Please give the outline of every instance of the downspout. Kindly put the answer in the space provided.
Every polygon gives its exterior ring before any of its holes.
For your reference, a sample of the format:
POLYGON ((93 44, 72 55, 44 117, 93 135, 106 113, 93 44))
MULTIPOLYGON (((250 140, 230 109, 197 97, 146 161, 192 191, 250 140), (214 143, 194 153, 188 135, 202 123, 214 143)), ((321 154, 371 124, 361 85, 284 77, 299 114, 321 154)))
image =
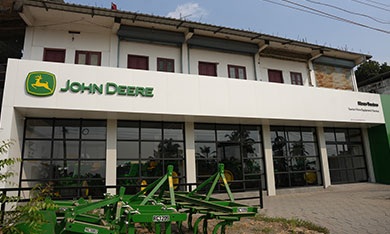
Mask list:
POLYGON ((256 64, 256 54, 253 54, 253 60, 254 70, 255 76, 255 80, 258 81, 257 73, 256 64))
POLYGON ((258 46, 259 47, 257 52, 258 53, 254 54, 253 58, 254 66, 255 75, 255 79, 258 80, 256 65, 256 55, 259 55, 259 62, 260 60, 260 56, 261 52, 269 46, 270 42, 268 40, 264 40, 264 42, 263 43, 259 43, 258 46))
POLYGON ((317 85, 314 85, 312 79, 313 78, 314 81, 315 79, 315 77, 312 77, 312 72, 314 73, 314 70, 312 62, 314 59, 318 58, 324 54, 323 50, 320 50, 318 54, 312 55, 312 57, 308 60, 306 64, 307 66, 309 81, 309 86, 313 87, 317 85))
POLYGON ((119 61, 120 57, 120 39, 121 41, 120 37, 118 37, 118 41, 117 56, 117 66, 119 69, 119 63, 120 59, 119 61))

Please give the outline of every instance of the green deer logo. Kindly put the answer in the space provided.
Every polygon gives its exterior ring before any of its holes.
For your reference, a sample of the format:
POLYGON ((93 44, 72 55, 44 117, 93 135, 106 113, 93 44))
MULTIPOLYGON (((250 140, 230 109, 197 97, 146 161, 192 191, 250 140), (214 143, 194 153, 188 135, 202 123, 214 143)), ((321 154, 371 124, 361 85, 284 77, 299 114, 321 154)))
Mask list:
POLYGON ((55 75, 51 73, 47 72, 43 72, 38 71, 34 72, 30 72, 27 77, 26 82, 26 89, 27 93, 28 93, 35 96, 48 96, 53 94, 55 89, 56 81, 55 75))

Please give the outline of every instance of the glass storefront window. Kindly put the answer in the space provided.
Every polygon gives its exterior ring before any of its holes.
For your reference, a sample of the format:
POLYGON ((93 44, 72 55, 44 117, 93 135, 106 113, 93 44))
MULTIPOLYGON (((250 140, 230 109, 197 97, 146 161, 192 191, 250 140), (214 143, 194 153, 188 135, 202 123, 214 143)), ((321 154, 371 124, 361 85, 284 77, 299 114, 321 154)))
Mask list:
MULTIPOLYGON (((216 172, 218 163, 224 163, 225 167, 225 175, 230 184, 232 191, 238 191, 254 189, 258 189, 261 181, 264 189, 265 184, 263 151, 261 139, 261 130, 259 126, 245 125, 213 124, 195 123, 195 149, 197 173, 197 180, 199 184, 208 178, 216 172)), ((217 190, 224 190, 224 187, 218 184, 217 190)))
POLYGON ((49 184, 54 187, 54 192, 58 192, 61 198, 85 197, 89 196, 96 197, 102 197, 105 191, 104 187, 96 188, 105 184, 105 163, 106 147, 106 120, 100 120, 60 119, 25 119, 26 128, 24 136, 23 149, 23 158, 21 170, 21 185, 25 187, 32 187, 37 184, 49 184), (77 187, 73 189, 59 188, 59 187, 77 187), (78 186, 88 187, 82 189, 78 186))
POLYGON ((321 169, 319 161, 318 145, 317 141, 316 128, 312 127, 295 127, 271 126, 271 136, 273 155, 275 179, 276 188, 319 185, 322 185, 321 169))
POLYGON ((165 174, 168 165, 174 165, 174 183, 185 183, 185 158, 184 135, 184 123, 158 122, 134 121, 118 121, 117 134, 118 134, 117 149, 117 184, 128 186, 128 192, 133 193, 139 190, 139 186, 146 186, 165 174))
POLYGON ((335 128, 325 128, 326 143, 331 181, 333 184, 342 183, 363 182, 368 180, 365 158, 363 146, 361 130, 359 129, 335 128))

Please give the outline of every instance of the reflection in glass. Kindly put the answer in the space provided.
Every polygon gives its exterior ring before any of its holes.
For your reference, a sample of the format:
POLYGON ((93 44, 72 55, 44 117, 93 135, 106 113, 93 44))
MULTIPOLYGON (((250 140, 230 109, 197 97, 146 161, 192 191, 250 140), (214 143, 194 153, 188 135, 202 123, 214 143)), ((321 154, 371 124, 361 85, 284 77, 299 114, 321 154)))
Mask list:
POLYGON ((301 133, 299 128, 297 127, 286 127, 285 129, 287 132, 289 142, 290 141, 301 141, 301 133))
POLYGON ((103 161, 82 161, 80 164, 80 177, 83 178, 104 178, 105 176, 105 162, 103 161))
POLYGON ((118 178, 125 177, 133 177, 138 178, 139 176, 139 167, 140 165, 138 160, 119 160, 117 163, 117 176, 118 178))
POLYGON ((22 176, 23 179, 32 179, 30 180, 37 179, 49 179, 50 177, 50 162, 48 161, 43 161, 35 160, 33 161, 23 161, 23 165, 22 176))
POLYGON ((216 158, 216 147, 215 143, 195 143, 195 155, 197 159, 207 159, 216 158))
POLYGON ((347 129, 336 129, 335 131, 336 137, 336 139, 338 142, 342 141, 346 141, 347 137, 347 129))
MULTIPOLYGON (((73 186, 76 182, 77 184, 78 172, 78 161, 74 161, 66 160, 65 161, 59 160, 55 160, 52 162, 53 178, 56 179, 71 180, 73 181, 68 184, 73 186)), ((62 182, 61 185, 66 186, 68 186, 64 184, 67 182, 62 182)))
POLYGON ((51 153, 51 141, 45 141, 47 140, 41 141, 29 140, 25 140, 24 149, 24 158, 27 159, 39 159, 37 158, 46 159, 50 159, 51 153))
POLYGON ((289 163, 290 171, 304 171, 305 169, 305 165, 306 159, 303 157, 294 157, 289 159, 289 163))
POLYGON ((182 141, 183 139, 183 124, 173 123, 164 123, 164 139, 169 140, 167 139, 171 139, 177 141, 182 141))
POLYGON ((275 158, 273 159, 274 163, 274 172, 286 172, 288 171, 287 167, 288 169, 288 160, 285 158, 275 158))
POLYGON ((326 142, 332 142, 336 141, 335 135, 333 129, 324 129, 325 138, 326 142))
POLYGON ((59 140, 61 141, 54 141, 53 148, 53 159, 78 159, 79 157, 79 141, 65 141, 59 140))
POLYGON ((82 122, 82 126, 81 133, 82 139, 105 139, 106 137, 106 121, 94 120, 83 120, 82 122))
POLYGON ((197 167, 197 175, 200 176, 210 176, 217 172, 217 162, 214 160, 198 160, 196 161, 197 167))
POLYGON ((162 153, 159 149, 159 147, 161 144, 161 142, 141 142, 141 158, 144 159, 158 158, 162 158, 162 153))
POLYGON ((118 141, 117 144, 117 158, 120 159, 138 159, 139 157, 139 142, 137 141, 118 141))
POLYGON ((80 120, 55 120, 55 125, 54 138, 59 139, 78 139, 80 136, 80 120))
POLYGON ((244 170, 245 174, 260 174, 261 172, 261 168, 263 168, 263 166, 260 159, 246 159, 248 160, 244 160, 244 170))
POLYGON ((118 121, 117 136, 118 140, 137 140, 139 137, 139 122, 129 121, 118 121))
POLYGON ((104 141, 83 141, 81 144, 81 158, 90 159, 105 159, 106 157, 106 142, 104 141))
POLYGON ((144 140, 162 140, 162 123, 160 122, 141 122, 141 139, 144 140))
POLYGON ((53 122, 52 120, 44 119, 28 119, 26 122, 26 130, 25 137, 28 138, 51 138, 52 136, 52 126, 53 122))
POLYGON ((240 133, 237 125, 218 125, 217 128, 217 141, 224 142, 222 141, 233 142, 239 142, 240 140, 240 133))

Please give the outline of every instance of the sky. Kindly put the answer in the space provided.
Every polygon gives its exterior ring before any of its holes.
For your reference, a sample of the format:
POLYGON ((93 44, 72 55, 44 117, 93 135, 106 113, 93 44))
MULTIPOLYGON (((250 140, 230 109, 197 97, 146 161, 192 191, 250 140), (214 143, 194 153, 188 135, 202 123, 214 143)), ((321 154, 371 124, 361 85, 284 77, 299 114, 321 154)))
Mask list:
POLYGON ((99 7, 110 8, 113 1, 119 10, 129 11, 178 18, 182 17, 188 20, 253 31, 307 42, 372 55, 374 60, 390 63, 390 1, 386 0, 200 0, 196 1, 176 0, 65 0, 65 2, 99 7), (311 11, 291 3, 297 3, 338 17, 377 29, 375 30, 349 23, 338 21, 328 18, 274 4, 277 3, 311 11))

